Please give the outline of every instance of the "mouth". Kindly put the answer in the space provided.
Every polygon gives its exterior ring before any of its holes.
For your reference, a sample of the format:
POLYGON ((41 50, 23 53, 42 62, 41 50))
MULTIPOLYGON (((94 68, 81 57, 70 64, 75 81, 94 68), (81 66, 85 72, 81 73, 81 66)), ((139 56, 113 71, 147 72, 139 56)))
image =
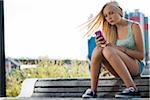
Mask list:
POLYGON ((112 20, 108 22, 112 25, 114 25, 114 21, 113 22, 112 20))
POLYGON ((111 20, 112 21, 108 21, 111 23, 115 22, 111 20))

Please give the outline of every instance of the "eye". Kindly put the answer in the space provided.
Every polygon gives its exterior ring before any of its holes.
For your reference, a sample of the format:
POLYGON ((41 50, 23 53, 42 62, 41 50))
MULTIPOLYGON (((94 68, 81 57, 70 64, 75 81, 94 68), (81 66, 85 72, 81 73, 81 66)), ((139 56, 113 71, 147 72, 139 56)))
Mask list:
POLYGON ((111 15, 115 13, 112 11, 108 13, 110 14, 108 15, 111 15))

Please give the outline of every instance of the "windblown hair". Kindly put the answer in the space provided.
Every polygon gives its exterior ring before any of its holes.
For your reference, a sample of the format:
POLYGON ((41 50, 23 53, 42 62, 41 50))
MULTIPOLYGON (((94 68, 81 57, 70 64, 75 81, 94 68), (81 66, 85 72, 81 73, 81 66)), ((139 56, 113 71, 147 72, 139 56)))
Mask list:
POLYGON ((107 40, 109 42, 115 44, 117 39, 117 27, 114 25, 109 24, 106 20, 103 13, 104 10, 107 5, 111 5, 113 8, 114 6, 114 10, 119 13, 121 17, 123 17, 123 13, 122 9, 118 4, 117 2, 113 1, 106 3, 102 8, 100 12, 93 18, 87 22, 87 24, 88 30, 86 34, 89 35, 87 34, 92 34, 92 33, 97 31, 100 26, 102 26, 102 30, 103 34, 107 40))

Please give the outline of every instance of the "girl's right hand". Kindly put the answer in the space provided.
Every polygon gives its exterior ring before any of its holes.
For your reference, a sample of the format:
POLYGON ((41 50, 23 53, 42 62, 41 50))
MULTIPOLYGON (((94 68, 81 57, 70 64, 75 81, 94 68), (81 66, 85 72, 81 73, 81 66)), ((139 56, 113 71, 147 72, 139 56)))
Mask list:
POLYGON ((99 36, 96 36, 96 46, 103 47, 106 45, 106 42, 104 38, 99 36))
POLYGON ((96 37, 96 46, 101 47, 100 38, 98 37, 96 37))

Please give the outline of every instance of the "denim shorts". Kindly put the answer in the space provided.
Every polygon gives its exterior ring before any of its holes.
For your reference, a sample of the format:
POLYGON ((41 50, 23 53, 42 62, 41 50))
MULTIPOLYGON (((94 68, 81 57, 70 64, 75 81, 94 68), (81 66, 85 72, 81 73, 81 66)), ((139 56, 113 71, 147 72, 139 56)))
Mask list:
POLYGON ((138 61, 139 66, 140 70, 140 73, 142 73, 145 66, 143 62, 142 61, 138 61))

